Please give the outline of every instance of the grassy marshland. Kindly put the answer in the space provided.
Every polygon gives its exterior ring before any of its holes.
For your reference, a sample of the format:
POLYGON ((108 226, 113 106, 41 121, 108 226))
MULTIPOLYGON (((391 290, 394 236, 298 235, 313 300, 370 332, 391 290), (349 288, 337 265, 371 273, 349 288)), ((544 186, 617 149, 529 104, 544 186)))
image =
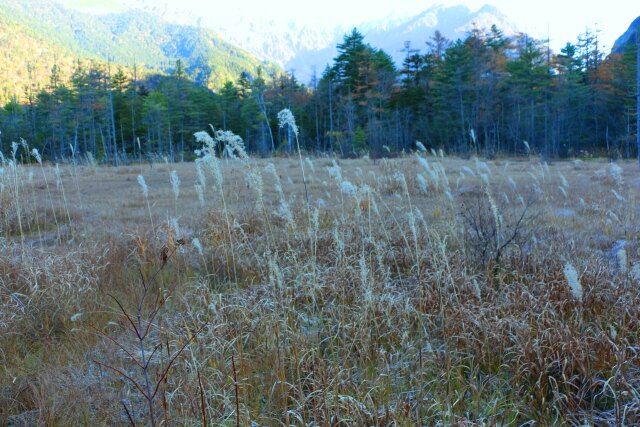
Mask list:
POLYGON ((547 164, 538 159, 485 161, 456 159, 425 152, 387 160, 332 160, 319 158, 202 160, 197 163, 113 167, 39 164, 24 146, 15 155, 31 162, 3 161, 0 223, 0 425, 147 425, 152 422, 157 425, 604 425, 640 424, 640 269, 637 164, 569 161, 547 164))

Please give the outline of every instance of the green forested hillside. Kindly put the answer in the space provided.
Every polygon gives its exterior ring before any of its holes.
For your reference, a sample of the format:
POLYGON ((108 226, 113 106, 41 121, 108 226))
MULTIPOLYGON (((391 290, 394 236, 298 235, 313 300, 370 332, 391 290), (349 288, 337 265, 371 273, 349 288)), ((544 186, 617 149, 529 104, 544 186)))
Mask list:
POLYGON ((53 65, 57 64, 61 70, 65 70, 63 74, 68 74, 72 67, 75 55, 72 50, 64 47, 54 41, 47 39, 26 27, 19 24, 7 17, 4 10, 0 7, 0 103, 3 105, 15 96, 20 100, 26 98, 26 93, 30 91, 37 91, 38 87, 45 87, 48 82, 53 65))
POLYGON ((69 76, 77 59, 106 61, 130 67, 137 63, 138 69, 147 69, 171 72, 177 59, 182 59, 187 74, 196 82, 213 89, 222 87, 226 81, 234 80, 244 71, 255 74, 258 67, 268 70, 274 70, 275 66, 264 63, 250 54, 227 43, 211 30, 166 23, 153 16, 137 11, 101 16, 88 15, 66 9, 60 5, 46 0, 4 0, 0 5, 0 103, 4 103, 15 96, 22 100, 27 86, 46 87, 52 66, 56 64, 62 78, 69 76))

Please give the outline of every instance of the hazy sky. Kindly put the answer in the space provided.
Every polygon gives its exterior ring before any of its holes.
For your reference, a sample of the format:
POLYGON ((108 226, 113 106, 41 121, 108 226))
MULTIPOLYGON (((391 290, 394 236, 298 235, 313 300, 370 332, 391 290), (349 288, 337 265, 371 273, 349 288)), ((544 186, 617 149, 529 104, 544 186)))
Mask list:
POLYGON ((285 19, 292 19, 307 23, 335 21, 344 24, 354 24, 367 20, 381 18, 391 13, 417 13, 435 4, 464 4, 475 10, 488 3, 497 7, 504 13, 522 30, 540 38, 546 38, 547 30, 551 37, 551 44, 556 47, 562 46, 568 41, 575 41, 578 35, 588 27, 592 29, 597 27, 604 46, 610 48, 618 36, 622 34, 636 17, 640 15, 640 0, 605 0, 601 1, 585 0, 530 0, 526 1, 510 0, 442 0, 438 1, 418 0, 325 0, 318 2, 302 2, 298 0, 251 0, 216 2, 196 0, 179 0, 179 4, 189 8, 200 9, 205 16, 214 16, 224 10, 224 14, 248 14, 260 17, 279 17, 285 19))
MULTIPOLYGON (((634 19, 640 15, 640 0, 605 0, 601 1, 551 0, 435 0, 327 0, 308 2, 297 0, 167 0, 180 9, 200 16, 215 29, 215 21, 233 17, 243 16, 262 19, 278 19, 297 22, 301 24, 316 24, 337 23, 347 25, 355 25, 361 22, 385 17, 391 14, 415 14, 436 4, 452 5, 457 4, 464 4, 475 10, 488 3, 497 7, 521 30, 529 33, 538 38, 545 38, 549 33, 552 47, 556 50, 568 41, 575 42, 578 35, 588 27, 592 29, 597 28, 604 47, 609 49, 617 37, 623 33, 634 19)), ((58 1, 89 4, 96 3, 114 3, 119 0, 60 0, 58 1)))

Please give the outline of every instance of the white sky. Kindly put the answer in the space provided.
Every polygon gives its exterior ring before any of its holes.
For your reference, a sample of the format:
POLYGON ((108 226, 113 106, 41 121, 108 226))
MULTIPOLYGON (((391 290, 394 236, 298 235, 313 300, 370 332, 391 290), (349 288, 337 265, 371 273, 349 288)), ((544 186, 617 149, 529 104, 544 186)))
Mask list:
POLYGON ((553 48, 558 48, 565 45, 567 41, 575 42, 579 34, 584 32, 587 27, 592 29, 597 27, 603 44, 606 48, 611 48, 616 38, 624 32, 635 18, 640 15, 640 0, 606 0, 602 1, 584 0, 530 0, 526 1, 510 0, 360 0, 323 0, 319 2, 302 2, 298 0, 253 0, 233 1, 179 0, 175 2, 188 9, 200 10, 205 19, 212 16, 238 16, 239 14, 259 17, 280 18, 307 24, 331 22, 350 25, 373 19, 382 18, 392 13, 418 13, 436 4, 452 5, 457 4, 464 4, 474 11, 488 3, 497 7, 522 31, 528 32, 537 38, 546 38, 548 30, 553 48))
MULTIPOLYGON (((436 4, 452 5, 464 4, 474 11, 487 3, 496 6, 521 30, 541 39, 550 36, 552 49, 557 50, 569 41, 576 42, 578 35, 584 32, 587 27, 591 29, 598 28, 603 48, 610 49, 616 38, 624 32, 635 18, 640 15, 640 0, 529 0, 525 1, 515 0, 327 0, 308 2, 297 0, 162 0, 149 2, 153 4, 167 2, 177 9, 202 17, 204 22, 215 29, 215 20, 236 19, 242 16, 254 19, 271 19, 296 22, 300 24, 319 25, 330 23, 351 26, 366 21, 383 18, 391 14, 416 14, 436 4)), ((121 0, 57 0, 64 3, 113 5, 121 0)))

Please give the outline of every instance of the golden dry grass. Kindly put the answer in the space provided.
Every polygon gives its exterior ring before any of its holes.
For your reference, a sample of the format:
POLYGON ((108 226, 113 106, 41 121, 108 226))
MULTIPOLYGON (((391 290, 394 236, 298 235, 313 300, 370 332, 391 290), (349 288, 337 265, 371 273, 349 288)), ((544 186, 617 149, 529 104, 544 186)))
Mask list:
POLYGON ((640 187, 636 163, 620 162, 620 173, 606 161, 563 161, 548 165, 538 160, 465 160, 421 155, 385 160, 340 160, 312 159, 305 163, 309 200, 305 200, 299 163, 293 159, 222 161, 222 193, 206 167, 205 206, 201 206, 193 185, 199 181, 193 164, 162 164, 121 167, 62 166, 62 186, 57 186, 53 168, 45 166, 48 187, 38 166, 3 166, 0 283, 0 424, 95 425, 128 424, 125 405, 139 424, 150 423, 148 405, 132 381, 142 381, 137 342, 118 303, 130 314, 150 319, 155 306, 150 296, 137 312, 135 306, 145 282, 166 299, 146 338, 147 349, 159 348, 147 365, 153 381, 161 379, 161 391, 153 401, 157 417, 170 425, 250 425, 562 425, 639 423, 640 387, 638 345, 640 315, 637 195, 640 187), (583 292, 582 302, 575 298, 562 271, 568 263, 576 267, 583 292), (177 204, 168 176, 174 169, 182 180, 177 204), (154 228, 136 176, 145 176, 154 228), (165 378, 157 376, 185 344, 165 378), (262 198, 255 180, 248 182, 246 176, 262 177, 262 198), (163 268, 162 251, 176 251, 163 268))

